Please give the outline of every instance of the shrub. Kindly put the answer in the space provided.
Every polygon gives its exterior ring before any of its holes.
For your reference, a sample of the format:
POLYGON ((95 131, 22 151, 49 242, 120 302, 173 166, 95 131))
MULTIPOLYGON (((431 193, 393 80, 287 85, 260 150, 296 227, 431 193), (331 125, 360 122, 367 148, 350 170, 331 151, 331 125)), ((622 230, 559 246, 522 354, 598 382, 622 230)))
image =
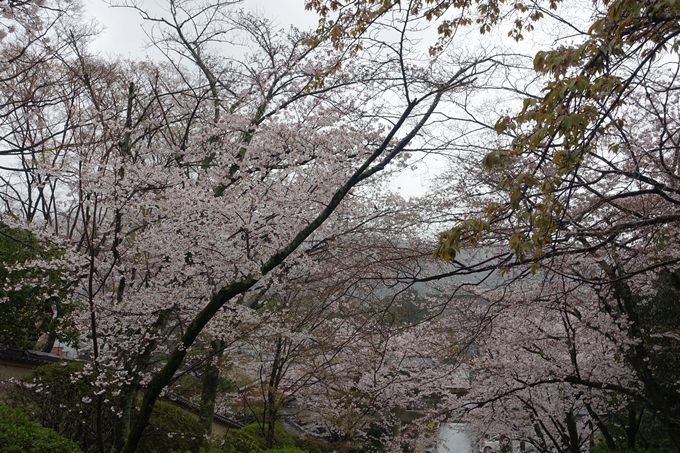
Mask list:
POLYGON ((361 451, 358 446, 347 443, 338 441, 332 442, 324 441, 311 436, 301 437, 295 439, 296 447, 309 453, 323 453, 346 452, 357 452, 361 451))
POLYGON ((231 430, 225 435, 225 439, 224 451, 231 453, 254 453, 263 451, 265 444, 265 440, 256 432, 244 428, 237 430, 231 430))
POLYGON ((283 448, 282 448, 266 450, 266 453, 308 453, 307 451, 299 449, 300 448, 294 447, 285 447, 283 448))
POLYGON ((0 406, 0 453, 80 453, 81 451, 77 444, 59 435, 54 431, 50 429, 41 427, 36 423, 31 421, 21 409, 15 409, 5 406, 0 406))
POLYGON ((195 452, 199 450, 203 444, 203 438, 204 430, 198 421, 180 409, 169 403, 158 401, 155 406, 150 421, 150 426, 146 429, 144 436, 137 449, 138 453, 169 453, 173 451, 190 451, 195 452))
MULTIPOLYGON (((245 426, 239 430, 231 430, 225 437, 225 445, 224 450, 230 453, 252 453, 269 451, 273 450, 266 450, 266 441, 262 434, 262 430, 259 424, 254 423, 245 426)), ((275 425, 275 433, 274 450, 281 451, 280 453, 296 453, 300 451, 296 446, 296 442, 292 435, 285 431, 281 424, 275 425)), ((265 424, 264 431, 268 428, 265 424)))
POLYGON ((590 450, 591 453, 671 453, 673 450, 665 449, 645 448, 627 449, 623 449, 611 450, 607 448, 605 444, 597 445, 590 450))
MULTIPOLYGON (((77 442, 85 452, 97 451, 96 427, 96 406, 93 391, 93 374, 89 373, 82 362, 41 366, 37 368, 29 375, 22 379, 24 386, 14 398, 15 402, 25 404, 28 416, 42 425, 73 441, 77 442), (73 379, 76 375, 81 377, 73 379)), ((198 421, 172 404, 158 401, 150 418, 150 425, 147 429, 137 451, 141 453, 167 453, 171 451, 198 451, 203 444, 204 431, 198 421)), ((105 402, 102 413, 103 440, 106 450, 110 449, 113 436, 113 428, 116 418, 116 398, 109 395, 103 397, 105 402)))
POLYGON ((194 450, 192 451, 188 450, 184 452, 174 451, 176 450, 171 450, 171 453, 223 453, 223 450, 217 446, 213 444, 211 444, 207 447, 202 447, 197 450, 198 451, 194 450))
MULTIPOLYGON (((38 423, 79 444, 84 451, 95 451, 97 442, 96 435, 96 407, 92 383, 93 375, 85 368, 85 364, 77 362, 38 366, 32 373, 21 379, 24 386, 18 393, 18 402, 26 406, 26 414, 38 423), (80 376, 76 380, 73 376, 80 376)), ((114 403, 109 401, 102 412, 103 441, 106 445, 111 441, 115 414, 110 408, 114 403)))

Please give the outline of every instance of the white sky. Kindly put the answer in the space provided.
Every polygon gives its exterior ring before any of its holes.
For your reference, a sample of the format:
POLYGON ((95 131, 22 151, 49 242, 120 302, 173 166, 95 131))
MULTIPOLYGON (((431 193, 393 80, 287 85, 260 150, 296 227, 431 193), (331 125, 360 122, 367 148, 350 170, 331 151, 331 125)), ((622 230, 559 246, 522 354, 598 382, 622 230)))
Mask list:
MULTIPOLYGON (((110 1, 98 0, 89 0, 86 5, 87 14, 95 18, 105 29, 94 43, 93 48, 97 51, 110 54, 117 54, 132 57, 140 57, 148 53, 145 48, 146 36, 142 28, 142 21, 138 12, 128 8, 113 7, 109 6, 110 1)), ((243 0, 240 7, 247 11, 259 12, 283 28, 293 25, 301 29, 306 29, 314 27, 318 21, 315 14, 304 9, 304 0, 243 0)), ((164 0, 146 0, 137 2, 152 11, 161 9, 159 5, 164 4, 164 0)))

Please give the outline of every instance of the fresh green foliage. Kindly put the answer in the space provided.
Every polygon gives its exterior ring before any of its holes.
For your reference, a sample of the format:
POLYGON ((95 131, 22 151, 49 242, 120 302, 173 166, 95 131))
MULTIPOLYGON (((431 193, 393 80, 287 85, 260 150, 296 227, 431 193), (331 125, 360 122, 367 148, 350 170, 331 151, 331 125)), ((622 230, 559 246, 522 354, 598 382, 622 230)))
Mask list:
POLYGON ((51 429, 41 427, 36 423, 31 421, 20 408, 15 409, 5 406, 0 406, 0 453, 81 453, 77 444, 59 435, 51 429))
MULTIPOLYGON (((320 17, 319 26, 316 37, 309 39, 308 44, 317 45, 323 37, 327 37, 339 48, 349 45, 350 50, 358 50, 362 45, 355 39, 367 31, 370 26, 383 15, 409 8, 408 14, 437 24, 437 31, 441 38, 438 44, 430 49, 431 54, 437 54, 444 49, 446 41, 454 35, 457 27, 475 25, 481 33, 487 33, 501 21, 512 24, 508 35, 517 40, 523 39, 525 32, 533 30, 533 23, 543 17, 542 8, 537 4, 520 0, 505 1, 501 0, 415 0, 405 4, 399 0, 369 0, 358 2, 351 0, 306 0, 305 5, 306 9, 315 11, 320 17)), ((552 9, 556 8, 560 0, 550 0, 544 3, 552 9)))
POLYGON ((513 231, 507 231, 509 248, 519 261, 539 260, 554 243, 558 228, 570 201, 569 195, 579 168, 586 166, 589 155, 617 154, 621 143, 602 141, 611 131, 620 131, 627 127, 625 113, 626 99, 631 98, 646 83, 645 74, 657 71, 651 67, 655 61, 677 52, 680 42, 677 37, 680 33, 677 17, 680 12, 680 3, 669 1, 640 2, 629 0, 604 2, 604 12, 594 19, 586 39, 578 45, 560 47, 536 53, 533 69, 546 79, 542 97, 527 98, 519 115, 501 117, 494 127, 497 133, 506 135, 511 141, 508 148, 489 151, 482 164, 488 171, 503 175, 503 169, 514 164, 524 166, 524 170, 505 177, 496 188, 506 197, 506 203, 489 205, 482 216, 463 221, 441 234, 436 255, 449 261, 454 259, 460 248, 469 244, 474 246, 501 222, 511 222, 513 231), (537 165, 527 166, 522 159, 529 159, 537 165))

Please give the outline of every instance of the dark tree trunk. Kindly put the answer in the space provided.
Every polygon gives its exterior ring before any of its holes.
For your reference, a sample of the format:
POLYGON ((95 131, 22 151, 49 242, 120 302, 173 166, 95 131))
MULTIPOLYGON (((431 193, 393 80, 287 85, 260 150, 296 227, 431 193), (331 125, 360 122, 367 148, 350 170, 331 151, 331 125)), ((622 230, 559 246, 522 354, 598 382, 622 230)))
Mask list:
POLYGON ((597 413, 595 413, 590 405, 586 403, 585 406, 588 412, 591 417, 595 422, 598 428, 604 439, 608 449, 613 451, 617 449, 616 443, 613 438, 606 425, 602 421, 597 413))
POLYGON ((566 420, 568 433, 569 445, 569 453, 580 453, 580 445, 577 425, 575 416, 573 411, 569 411, 566 415, 566 420))
POLYGON ((265 412, 263 415, 263 421, 267 428, 265 435, 266 444, 266 448, 270 449, 274 448, 276 424, 278 420, 278 413, 281 401, 277 396, 282 376, 282 372, 285 361, 284 354, 285 345, 283 339, 279 337, 276 344, 276 351, 270 376, 268 382, 265 412))
POLYGON ((208 435, 212 435, 212 426, 219 379, 220 367, 220 359, 223 353, 224 342, 221 340, 213 340, 210 344, 210 356, 206 363, 202 380, 199 421, 208 435))
POLYGON ((56 341, 56 334, 53 332, 48 332, 48 337, 46 341, 41 350, 42 352, 47 353, 51 353, 51 352, 56 341))

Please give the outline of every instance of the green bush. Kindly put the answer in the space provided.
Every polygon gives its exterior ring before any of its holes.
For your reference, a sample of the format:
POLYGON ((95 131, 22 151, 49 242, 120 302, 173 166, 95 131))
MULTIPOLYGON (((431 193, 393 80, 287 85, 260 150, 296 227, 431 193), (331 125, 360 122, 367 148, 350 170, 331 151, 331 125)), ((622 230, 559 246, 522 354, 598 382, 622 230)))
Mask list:
POLYGON ((283 448, 282 448, 266 450, 266 453, 308 453, 307 451, 299 449, 300 448, 294 447, 285 447, 283 448))
POLYGON ((146 430, 137 450, 138 453, 169 453, 173 451, 189 451, 194 452, 199 451, 204 442, 203 438, 204 430, 198 421, 180 409, 169 403, 158 401, 155 406, 150 421, 150 425, 146 430))
POLYGON ((340 451, 345 452, 359 452, 362 450, 355 445, 343 442, 325 442, 319 439, 312 437, 300 437, 294 436, 287 432, 280 423, 276 425, 275 432, 275 440, 273 449, 266 450, 266 443, 259 425, 255 423, 250 424, 239 430, 232 430, 225 436, 223 450, 228 453, 332 453, 340 451))
POLYGON ((357 446, 348 443, 336 441, 337 442, 327 442, 308 435, 307 437, 300 437, 295 439, 296 447, 309 453, 323 453, 346 452, 359 452, 360 450, 357 446))
MULTIPOLYGON (((96 406, 92 383, 94 376, 86 370, 83 363, 43 365, 21 380, 25 386, 13 398, 15 404, 24 404, 29 417, 45 427, 50 428, 66 438, 78 443, 84 452, 97 452, 96 425, 96 406), (72 380, 74 373, 80 373, 80 379, 72 380)), ((157 402, 150 420, 150 425, 146 430, 137 451, 141 453, 167 453, 172 450, 181 452, 188 451, 197 452, 204 442, 203 437, 204 431, 199 422, 190 415, 169 403, 157 402)), ((105 394, 102 414, 103 442, 107 451, 110 449, 113 437, 113 427, 116 420, 117 399, 109 394, 105 394)))
POLYGON ((241 429, 239 430, 230 430, 225 436, 224 452, 233 453, 250 453, 261 452, 264 447, 264 439, 260 436, 251 432, 241 429))
POLYGON ((609 450, 605 444, 596 444, 590 451, 590 453, 671 453, 672 450, 666 449, 647 448, 625 449, 609 450))
POLYGON ((196 451, 197 450, 192 451, 188 450, 184 452, 174 451, 176 450, 171 450, 171 453, 223 453, 223 450, 217 446, 211 443, 209 447, 201 447, 196 451))
MULTIPOLYGON (((230 431, 225 437, 225 442, 224 451, 231 453, 255 453, 269 451, 273 450, 266 450, 266 442, 259 424, 254 423, 245 426, 242 429, 230 431)), ((281 424, 275 425, 275 432, 274 449, 277 450, 285 449, 279 453, 296 453, 300 451, 296 446, 295 438, 285 430, 281 424)), ((267 430, 266 424, 263 430, 267 430)))
MULTIPOLYGON (((52 429, 61 435, 79 444, 84 451, 95 451, 97 443, 96 434, 96 405, 93 393, 93 375, 85 368, 85 364, 77 362, 38 366, 33 372, 21 380, 24 386, 15 398, 18 403, 25 405, 27 415, 42 426, 52 429), (72 379, 77 373, 81 373, 79 379, 72 379)), ((114 402, 110 401, 103 406, 102 417, 103 437, 105 445, 110 445, 116 413, 110 409, 114 402)))
POLYGON ((5 406, 0 406, 0 453, 80 453, 81 451, 77 444, 59 435, 51 429, 41 427, 36 423, 31 421, 21 409, 15 409, 5 406))
MULTIPOLYGON (((302 437, 296 438, 296 447, 303 450, 307 451, 310 453, 331 453, 334 449, 330 448, 330 443, 309 436, 307 437, 302 437)), ((343 451, 342 449, 337 451, 343 451)))

